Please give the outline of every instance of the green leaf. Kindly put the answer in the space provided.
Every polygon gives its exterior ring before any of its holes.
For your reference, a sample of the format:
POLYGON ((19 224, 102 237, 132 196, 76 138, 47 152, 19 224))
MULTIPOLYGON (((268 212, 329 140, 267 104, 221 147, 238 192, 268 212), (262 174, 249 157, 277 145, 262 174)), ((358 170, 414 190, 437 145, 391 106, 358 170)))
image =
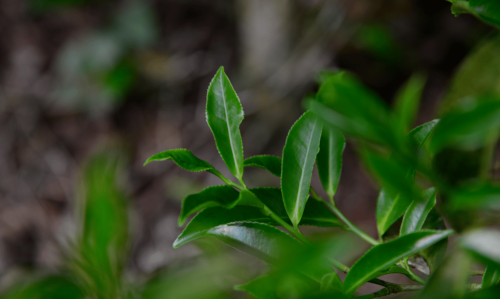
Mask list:
POLYGON ((496 139, 498 134, 498 129, 500 126, 500 102, 497 97, 484 96, 476 98, 468 98, 462 105, 461 109, 449 113, 444 116, 436 127, 430 146, 432 151, 436 152, 445 147, 450 146, 456 147, 467 150, 475 150, 496 139))
POLYGON ((281 175, 281 166, 282 168, 281 162, 282 162, 280 157, 269 155, 257 155, 259 156, 254 156, 249 158, 244 161, 244 166, 247 167, 256 167, 261 168, 267 170, 272 174, 278 177, 282 176, 281 175))
POLYGON ((106 152, 98 154, 91 159, 84 171, 84 184, 86 192, 83 215, 83 224, 82 235, 79 241, 80 245, 79 250, 73 262, 79 267, 79 273, 84 272, 83 276, 92 280, 91 284, 95 291, 107 297, 116 297, 116 286, 119 282, 127 258, 128 232, 128 208, 125 196, 118 186, 118 176, 122 170, 119 153, 108 149, 106 152))
MULTIPOLYGON (((445 257, 448 245, 448 239, 443 239, 437 243, 419 252, 418 255, 422 256, 426 262, 429 268, 428 273, 434 273, 439 265, 442 263, 445 257)), ((422 230, 445 230, 446 226, 443 219, 435 207, 429 212, 423 225, 422 230)))
POLYGON ((196 194, 192 194, 188 196, 183 200, 178 222, 179 226, 183 225, 187 217, 194 213, 209 207, 221 206, 227 209, 231 209, 236 205, 240 195, 238 191, 229 186, 223 185, 221 186, 214 186, 206 188, 200 192, 196 194))
POLYGON ((295 227, 299 224, 307 201, 314 163, 318 152, 320 139, 322 130, 322 125, 319 119, 311 112, 305 112, 292 127, 287 137, 283 153, 282 171, 281 184, 284 204, 287 212, 292 222, 295 227))
POLYGON ((76 284, 71 280, 65 277, 59 276, 48 276, 30 283, 24 284, 19 284, 9 289, 0 296, 4 299, 45 299, 49 298, 54 299, 82 299, 87 297, 84 291, 76 284))
MULTIPOLYGON (((414 170, 411 166, 405 170, 393 157, 387 161, 381 159, 381 158, 374 156, 376 158, 373 162, 377 163, 371 166, 381 179, 383 187, 379 194, 377 201, 376 214, 378 232, 381 237, 391 226, 395 222, 405 213, 412 201, 412 198, 420 199, 420 196, 416 196, 415 192, 417 192, 412 181, 414 170)), ((416 143, 417 147, 423 146, 439 120, 433 120, 415 128, 407 135, 406 139, 416 143)))
MULTIPOLYGON (((329 227, 342 226, 342 224, 337 217, 333 214, 322 204, 318 201, 310 197, 307 202, 299 225, 308 225, 322 227, 329 227)), ((288 215, 283 202, 281 191, 279 188, 255 188, 251 190, 259 199, 266 206, 274 213, 288 222, 290 222, 288 215)))
POLYGON ((218 226, 228 224, 234 222, 251 221, 258 222, 275 223, 271 218, 263 214, 261 209, 249 206, 236 206, 229 211, 227 209, 220 207, 207 208, 196 215, 189 223, 183 231, 174 242, 173 247, 176 248, 184 244, 199 238, 205 236, 209 230, 218 226))
POLYGON ((418 111, 419 102, 420 100, 425 83, 425 78, 421 75, 417 74, 412 76, 405 84, 399 92, 397 93, 395 101, 396 126, 401 129, 403 134, 405 134, 412 128, 416 118, 418 111))
MULTIPOLYGON (((276 222, 262 212, 262 208, 256 205, 252 202, 243 199, 238 199, 238 205, 229 210, 225 208, 221 207, 206 208, 194 217, 174 243, 174 249, 186 243, 204 236, 207 231, 217 226, 233 222, 250 221, 267 223, 274 225, 279 225, 276 222)), ((316 200, 312 199, 307 202, 303 216, 299 225, 309 225, 323 227, 333 227, 342 225, 340 222, 329 210, 316 200)), ((288 216, 284 207, 280 188, 255 188, 248 191, 252 193, 273 212, 284 220, 290 223, 288 216)))
POLYGON ((207 122, 214 136, 217 148, 222 158, 233 175, 241 181, 243 173, 243 147, 241 135, 239 127, 244 117, 243 108, 236 93, 224 72, 224 68, 221 66, 209 86, 207 97, 206 114, 207 122))
POLYGON ((491 264, 486 267, 485 272, 482 279, 482 288, 484 289, 498 284, 500 279, 500 267, 499 267, 495 265, 491 264))
POLYGON ((344 137, 337 129, 331 128, 324 126, 320 142, 320 149, 317 156, 317 166, 320 179, 323 187, 332 201, 336 192, 340 178, 342 166, 342 155, 346 145, 344 137))
POLYGON ((461 241, 461 247, 468 251, 470 253, 476 258, 487 265, 491 264, 497 267, 500 267, 500 231, 493 229, 483 229, 481 230, 476 230, 468 233, 462 236, 461 241))
POLYGON ((297 298, 298 295, 300 299, 305 295, 315 291, 318 286, 313 284, 311 281, 305 280, 301 277, 288 273, 279 272, 277 273, 272 273, 261 276, 245 284, 235 286, 235 290, 243 291, 251 294, 254 298, 261 299, 278 299, 297 298))
POLYGON ((274 262, 287 251, 291 251, 295 249, 303 246, 300 242, 282 231, 270 225, 254 222, 236 222, 217 226, 207 231, 205 235, 214 237, 230 246, 240 250, 267 262, 274 262))
POLYGON ((449 230, 447 231, 424 231, 416 232, 406 235, 394 240, 373 247, 355 263, 346 277, 344 283, 344 291, 348 294, 352 294, 362 285, 371 279, 376 277, 378 272, 386 270, 402 259, 434 244, 441 240, 446 238, 454 232, 449 230))
POLYGON ((172 160, 180 167, 185 170, 197 172, 215 169, 212 165, 205 161, 198 158, 192 154, 189 150, 185 149, 174 149, 172 150, 168 150, 154 155, 147 159, 144 165, 146 165, 151 162, 154 161, 172 160))
POLYGON ((452 209, 476 209, 487 208, 491 209, 497 208, 500 204, 500 186, 495 185, 488 183, 480 183, 478 184, 472 184, 468 186, 464 186, 453 191, 450 197, 450 204, 449 204, 452 209))
POLYGON ((430 188, 425 191, 422 200, 413 201, 408 209, 405 214, 401 227, 401 236, 417 231, 419 231, 422 227, 428 214, 436 204, 436 192, 435 188, 430 188))
POLYGON ((500 2, 493 0, 468 0, 468 12, 472 13, 477 17, 486 22, 490 24, 500 28, 500 2))
POLYGON ((468 275, 471 262, 467 255, 460 251, 458 251, 449 256, 430 277, 424 289, 417 298, 422 299, 455 299, 462 298, 465 293, 468 280, 468 275))

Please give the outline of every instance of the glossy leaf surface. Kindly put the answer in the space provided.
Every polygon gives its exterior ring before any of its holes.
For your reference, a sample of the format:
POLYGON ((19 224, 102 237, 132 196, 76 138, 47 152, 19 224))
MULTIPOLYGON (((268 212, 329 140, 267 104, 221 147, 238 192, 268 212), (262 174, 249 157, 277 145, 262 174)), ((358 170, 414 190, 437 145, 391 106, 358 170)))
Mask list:
POLYGON ((186 243, 204 236, 211 229, 221 225, 228 224, 233 222, 250 221, 270 223, 275 223, 271 218, 263 214, 261 209, 249 206, 236 206, 230 210, 220 207, 216 207, 208 208, 200 212, 191 220, 183 231, 174 242, 173 247, 176 248, 186 243))
POLYGON ((260 155, 258 156, 254 156, 249 158, 244 161, 244 166, 247 167, 256 167, 261 168, 267 170, 272 174, 278 177, 282 176, 281 175, 281 166, 282 168, 281 162, 282 162, 280 157, 269 155, 260 155))
POLYGON ((307 201, 314 163, 318 152, 320 139, 322 130, 322 125, 319 119, 311 112, 305 112, 292 127, 287 137, 283 152, 281 184, 284 204, 287 212, 292 222, 295 227, 299 224, 307 201))
POLYGON ((425 83, 425 79, 420 75, 415 75, 410 78, 396 95, 395 104, 396 121, 397 127, 401 129, 403 134, 406 134, 412 128, 416 118, 418 111, 419 102, 422 94, 423 88, 425 83))
POLYGON ((230 246, 240 250, 268 262, 272 262, 278 259, 287 251, 294 250, 294 248, 299 248, 303 246, 300 242, 282 231, 270 225, 254 222, 238 222, 218 226, 207 231, 206 235, 214 237, 230 246))
POLYGON ((481 261, 488 265, 491 264, 500 267, 500 231, 492 229, 483 229, 481 230, 476 230, 468 233, 463 236, 461 240, 461 246, 466 250, 471 253, 477 258, 481 261))
POLYGON ((451 235, 453 231, 422 231, 409 234, 388 242, 373 247, 355 263, 346 277, 344 283, 344 291, 348 294, 352 294, 362 285, 376 276, 378 272, 386 270, 403 258, 416 253, 421 250, 430 246, 451 235))
MULTIPOLYGON (((338 218, 333 214, 322 204, 313 198, 309 198, 307 202, 299 225, 308 225, 322 227, 329 227, 342 226, 342 225, 338 218)), ((283 203, 281 191, 279 188, 255 188, 250 190, 272 211, 277 215, 288 222, 290 222, 287 212, 283 203)))
POLYGON ((428 214, 436 204, 436 192, 435 188, 431 188, 423 192, 422 200, 414 201, 412 203, 406 212, 404 216, 403 221, 401 227, 401 231, 400 236, 405 235, 417 231, 419 231, 422 227, 428 214))
POLYGON ((243 108, 238 97, 223 69, 221 66, 210 84, 207 95, 206 116, 208 125, 211 129, 214 136, 217 148, 222 158, 233 175, 241 180, 243 173, 243 147, 241 135, 239 127, 244 117, 243 108))
POLYGON ((197 172, 210 170, 214 167, 207 162, 198 158, 192 154, 189 150, 185 149, 174 149, 172 150, 168 150, 154 155, 147 159, 144 165, 146 165, 151 162, 154 161, 172 160, 181 168, 185 170, 197 172))
POLYGON ((340 179, 342 167, 342 156, 346 143, 344 138, 339 130, 324 126, 320 142, 320 149, 317 156, 317 166, 320 179, 323 187, 332 201, 336 192, 340 179))
POLYGON ((206 188, 200 192, 196 194, 192 194, 188 196, 184 199, 182 203, 181 212, 179 218, 179 226, 183 225, 183 224, 188 216, 194 213, 209 207, 221 206, 227 209, 233 208, 237 203, 240 193, 233 188, 229 186, 224 185, 220 186, 214 186, 206 188))

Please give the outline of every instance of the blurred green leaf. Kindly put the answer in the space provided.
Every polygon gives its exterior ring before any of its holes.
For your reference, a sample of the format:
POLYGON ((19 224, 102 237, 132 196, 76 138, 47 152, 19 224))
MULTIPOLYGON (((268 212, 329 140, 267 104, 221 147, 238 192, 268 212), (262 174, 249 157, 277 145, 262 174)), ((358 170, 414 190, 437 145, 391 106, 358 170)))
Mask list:
POLYGON ((403 220, 401 227, 401 236, 417 231, 421 229, 429 213, 436 204, 436 191, 434 187, 429 189, 425 190, 421 200, 413 201, 408 209, 405 214, 403 220))
POLYGON ((308 194, 315 160, 318 152, 322 129, 322 125, 319 119, 311 112, 306 112, 299 118, 289 131, 283 151, 283 155, 281 184, 284 204, 287 212, 295 228, 299 224, 308 198, 308 194))
POLYGON ((320 142, 320 148, 316 160, 319 176, 323 187, 329 196, 332 202, 339 184, 342 167, 342 156, 346 143, 342 134, 336 129, 324 126, 320 142))
POLYGON ((181 212, 179 216, 179 226, 183 225, 187 217, 194 213, 202 210, 209 207, 221 206, 227 209, 231 209, 237 204, 240 194, 232 187, 223 185, 221 186, 213 186, 206 188, 199 193, 190 195, 185 198, 182 203, 181 212))
POLYGON ((192 154, 189 150, 185 149, 172 149, 174 150, 169 150, 158 153, 148 158, 144 164, 146 165, 153 161, 158 161, 171 160, 175 162, 178 166, 185 170, 197 172, 211 170, 215 168, 207 162, 198 158, 192 154))
POLYGON ((376 24, 361 26, 355 37, 355 42, 360 44, 370 52, 378 59, 391 65, 396 64, 402 59, 403 53, 396 40, 386 26, 376 24))
POLYGON ((343 72, 329 77, 321 86, 318 92, 317 101, 308 101, 308 107, 326 123, 340 129, 344 134, 353 136, 395 147, 398 147, 394 131, 392 125, 394 118, 390 110, 378 96, 363 86, 360 82, 350 75, 343 72))
POLYGON ((84 207, 83 229, 81 238, 79 251, 74 261, 76 265, 83 273, 89 288, 100 296, 109 297, 115 297, 120 287, 121 277, 127 256, 128 234, 128 209, 124 194, 118 187, 118 176, 121 170, 119 153, 109 150, 105 153, 99 154, 93 157, 85 168, 84 177, 84 184, 86 192, 84 207))
POLYGON ((278 272, 280 273, 272 273, 261 276, 245 284, 241 285, 235 286, 235 290, 243 291, 251 294, 254 298, 261 299, 275 299, 298 298, 304 298, 305 294, 312 292, 317 289, 317 285, 313 284, 313 282, 302 279, 290 273, 278 272))
MULTIPOLYGON (((413 184, 414 166, 407 166, 406 169, 402 168, 403 164, 397 161, 393 155, 389 160, 384 160, 374 155, 369 156, 373 161, 369 160, 372 170, 379 178, 383 186, 377 199, 376 217, 379 236, 383 236, 386 231, 404 214, 413 200, 419 201, 420 197, 414 192, 418 192, 413 184)), ((405 140, 416 145, 417 148, 422 147, 438 122, 438 120, 433 120, 415 128, 406 135, 405 140)))
POLYGON ((74 281, 62 276, 55 276, 47 276, 30 283, 21 283, 9 289, 5 293, 1 294, 1 298, 6 299, 48 299, 46 298, 54 299, 82 299, 87 297, 85 292, 74 281))
POLYGON ((416 232, 406 235, 394 240, 373 247, 360 258, 352 267, 345 279, 344 284, 344 291, 348 294, 352 294, 362 285, 371 279, 375 278, 380 271, 386 270, 405 257, 409 256, 446 238, 454 232, 450 230, 445 231, 424 231, 416 232))
MULTIPOLYGON (((420 251, 418 255, 422 256, 426 262, 429 268, 429 273, 433 273, 437 268, 443 261, 445 257, 448 245, 448 239, 444 239, 431 246, 420 251)), ((434 206, 428 214, 424 222, 422 229, 425 230, 445 230, 446 226, 443 219, 434 206)))
POLYGON ((496 265, 492 264, 489 264, 486 268, 482 279, 482 283, 481 287, 484 289, 498 284, 500 279, 500 267, 496 265))
POLYGON ((421 75, 417 74, 412 76, 405 84, 397 94, 395 100, 394 108, 396 116, 396 121, 395 125, 402 130, 402 133, 405 134, 412 128, 418 113, 418 108, 422 93, 424 88, 425 82, 425 78, 421 75))
POLYGON ((497 299, 500 292, 500 286, 496 286, 484 289, 483 289, 468 293, 464 298, 469 299, 497 299))
POLYGON ((221 66, 210 84, 207 95, 206 114, 207 122, 213 133, 218 150, 222 158, 233 175, 241 181, 243 172, 243 145, 239 126, 244 117, 243 108, 237 95, 223 69, 221 66))
POLYGON ((449 202, 450 208, 455 209, 483 209, 500 208, 500 186, 495 185, 491 183, 481 182, 479 183, 474 183, 463 186, 454 190, 450 196, 449 202))
POLYGON ((474 15, 478 18, 490 24, 500 28, 500 2, 493 0, 452 0, 452 13, 457 16, 463 13, 469 13, 474 15))
POLYGON ((487 265, 492 265, 500 268, 500 231, 493 229, 483 229, 469 232, 462 236, 461 241, 461 247, 470 253, 476 258, 487 265))
POLYGON ((497 139, 500 125, 500 101, 495 97, 479 97, 477 98, 468 98, 463 104, 461 108, 444 115, 434 131, 434 135, 432 137, 430 146, 432 151, 435 152, 447 146, 469 150, 477 149, 492 141, 497 139))
POLYGON ((425 299, 456 299, 461 298, 464 296, 467 286, 468 278, 471 262, 467 255, 460 251, 451 254, 430 277, 424 289, 420 294, 418 298, 425 299))
POLYGON ((280 157, 269 155, 257 155, 259 156, 255 156, 245 159, 244 162, 244 167, 256 167, 261 168, 267 170, 272 174, 278 177, 282 176, 281 175, 282 160, 280 157))

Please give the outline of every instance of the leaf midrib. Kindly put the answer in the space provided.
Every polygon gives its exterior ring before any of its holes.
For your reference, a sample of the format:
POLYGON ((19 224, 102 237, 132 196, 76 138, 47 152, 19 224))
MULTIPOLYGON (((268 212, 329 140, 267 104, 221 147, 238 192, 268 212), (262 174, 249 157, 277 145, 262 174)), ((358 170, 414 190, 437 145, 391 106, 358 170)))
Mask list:
POLYGON ((236 159, 236 154, 234 149, 233 140, 230 128, 228 115, 227 108, 227 104, 226 100, 224 84, 223 83, 224 79, 223 74, 221 74, 220 81, 220 83, 222 91, 222 96, 224 104, 225 115, 226 121, 226 127, 227 125, 229 139, 235 167, 237 174, 238 179, 240 176, 240 171, 239 166, 236 159))
MULTIPOLYGON (((311 146, 311 142, 313 138, 313 134, 311 134, 307 144, 307 149, 304 162, 301 169, 301 175, 299 183, 299 187, 295 202, 294 215, 294 219, 298 220, 299 213, 298 209, 299 205, 300 196, 303 184, 304 177, 305 171, 305 166, 307 163, 307 157, 308 157, 311 146)), ((313 132, 317 125, 317 121, 314 122, 314 126, 311 131, 312 132, 313 132)))

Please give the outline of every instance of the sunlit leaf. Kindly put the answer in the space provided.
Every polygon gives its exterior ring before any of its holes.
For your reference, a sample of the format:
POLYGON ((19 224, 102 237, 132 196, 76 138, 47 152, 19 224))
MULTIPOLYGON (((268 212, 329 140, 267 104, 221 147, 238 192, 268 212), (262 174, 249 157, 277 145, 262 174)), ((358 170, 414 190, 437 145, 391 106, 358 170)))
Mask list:
POLYGON ((282 176, 281 175, 281 158, 276 156, 268 155, 261 155, 257 156, 254 156, 249 158, 244 161, 244 166, 247 167, 256 167, 261 168, 267 170, 272 174, 278 177, 282 176))
POLYGON ((346 144, 343 135, 336 129, 324 126, 320 143, 320 149, 317 156, 317 166, 320 179, 323 187, 332 201, 337 189, 339 183, 342 167, 342 155, 346 144))
POLYGON ((362 285, 371 279, 376 277, 380 271, 386 270, 405 257, 412 255, 423 249, 428 247, 447 237, 454 232, 449 230, 447 231, 424 231, 416 232, 406 235, 394 240, 374 246, 353 265, 350 271, 347 275, 344 282, 344 291, 348 294, 352 294, 362 285))
POLYGON ((243 173, 243 145, 239 126, 244 117, 243 108, 237 95, 223 69, 221 66, 210 84, 207 95, 206 116, 207 122, 213 133, 218 150, 222 158, 233 175, 237 178, 241 180, 243 173))
POLYGON ((419 231, 422 227, 428 214, 436 204, 436 192, 435 188, 431 188, 425 191, 423 197, 422 195, 422 200, 413 201, 408 209, 405 214, 403 220, 401 227, 401 236, 412 232, 419 231))
POLYGON ((305 112, 292 127, 287 137, 283 152, 282 171, 281 184, 284 204, 287 212, 292 222, 295 227, 299 224, 307 201, 314 163, 318 152, 320 139, 322 130, 322 125, 319 119, 311 112, 305 112))

